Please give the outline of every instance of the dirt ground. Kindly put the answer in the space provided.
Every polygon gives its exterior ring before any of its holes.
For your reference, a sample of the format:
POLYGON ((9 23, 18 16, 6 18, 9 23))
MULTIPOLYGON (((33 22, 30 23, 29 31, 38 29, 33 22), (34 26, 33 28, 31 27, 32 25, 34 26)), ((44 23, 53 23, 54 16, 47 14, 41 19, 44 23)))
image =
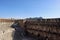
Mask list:
POLYGON ((0 40, 12 40, 13 38, 12 37, 12 33, 14 30, 14 29, 10 27, 13 23, 3 22, 1 23, 0 21, 0 40))

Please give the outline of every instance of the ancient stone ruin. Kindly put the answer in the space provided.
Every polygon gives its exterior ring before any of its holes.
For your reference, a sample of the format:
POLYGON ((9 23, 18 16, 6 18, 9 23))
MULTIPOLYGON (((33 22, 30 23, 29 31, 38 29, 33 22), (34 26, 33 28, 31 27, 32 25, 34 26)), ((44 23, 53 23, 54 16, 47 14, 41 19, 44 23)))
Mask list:
POLYGON ((41 36, 44 40, 47 39, 45 40, 49 39, 47 40, 60 40, 60 18, 55 18, 53 19, 47 19, 35 20, 27 20, 25 24, 25 27, 28 32, 36 36, 41 38, 41 36), (45 38, 45 39, 44 39, 44 38, 45 38))
MULTIPOLYGON (((27 40, 27 39, 29 40, 30 39, 30 40, 60 40, 60 18, 51 18, 51 19, 26 20, 26 19, 20 19, 20 20, 12 20, 12 19, 0 19, 0 40, 14 40, 12 35, 15 30, 16 29, 11 27, 15 23, 16 24, 16 23, 19 23, 19 27, 23 28, 24 32, 31 37, 28 39, 26 35, 25 35, 23 40, 25 39, 25 40, 27 40), (36 39, 33 39, 33 38, 36 38, 36 39), (26 38, 26 39, 25 38, 26 38), (31 39, 32 38, 32 39, 31 39)), ((17 34, 20 34, 21 32, 17 32, 17 34)), ((17 36, 17 38, 22 38, 19 36, 19 37, 17 36)), ((16 40, 17 40, 17 39, 16 40)), ((20 39, 19 39, 20 40, 20 39)))

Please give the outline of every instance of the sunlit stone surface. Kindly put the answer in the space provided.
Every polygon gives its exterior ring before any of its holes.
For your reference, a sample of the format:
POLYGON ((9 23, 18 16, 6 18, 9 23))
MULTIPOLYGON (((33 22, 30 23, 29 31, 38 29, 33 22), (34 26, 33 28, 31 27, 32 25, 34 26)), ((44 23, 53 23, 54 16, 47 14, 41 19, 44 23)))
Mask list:
POLYGON ((13 23, 14 22, 0 22, 0 40, 12 40, 13 39, 12 34, 14 30, 14 29, 10 27, 13 23))

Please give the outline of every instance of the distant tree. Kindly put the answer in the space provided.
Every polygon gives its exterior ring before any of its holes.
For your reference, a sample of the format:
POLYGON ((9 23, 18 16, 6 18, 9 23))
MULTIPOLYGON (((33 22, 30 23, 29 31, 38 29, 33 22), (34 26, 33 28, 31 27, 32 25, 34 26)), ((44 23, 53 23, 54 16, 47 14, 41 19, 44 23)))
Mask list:
POLYGON ((42 19, 44 18, 40 17, 38 18, 42 19))
POLYGON ((40 20, 44 18, 40 17, 35 17, 33 18, 29 17, 31 18, 26 18, 26 20, 40 20))

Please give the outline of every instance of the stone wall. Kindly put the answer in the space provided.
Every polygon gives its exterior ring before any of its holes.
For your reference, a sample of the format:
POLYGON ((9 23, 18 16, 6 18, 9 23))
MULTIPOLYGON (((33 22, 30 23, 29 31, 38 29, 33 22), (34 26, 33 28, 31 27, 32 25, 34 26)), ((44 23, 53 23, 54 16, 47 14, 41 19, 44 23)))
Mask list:
POLYGON ((29 20, 27 21, 26 19, 26 25, 25 23, 27 31, 30 32, 30 33, 36 35, 37 37, 39 33, 39 36, 46 37, 48 37, 49 40, 60 40, 60 19, 58 18, 54 18, 56 19, 47 19, 35 20, 33 21, 29 20))

